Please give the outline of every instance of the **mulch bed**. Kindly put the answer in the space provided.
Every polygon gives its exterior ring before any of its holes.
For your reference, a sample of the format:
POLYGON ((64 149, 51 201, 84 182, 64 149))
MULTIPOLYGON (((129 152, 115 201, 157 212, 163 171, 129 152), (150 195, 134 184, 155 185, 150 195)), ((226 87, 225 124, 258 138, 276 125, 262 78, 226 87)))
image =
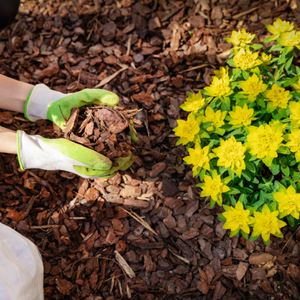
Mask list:
MULTIPOLYGON (((38 246, 43 257, 45 273, 44 282, 46 299, 84 299, 88 300, 141 299, 300 299, 299 232, 283 228, 284 239, 272 238, 267 248, 261 239, 250 242, 241 237, 231 238, 216 215, 222 211, 217 206, 211 210, 201 197, 190 167, 181 162, 186 153, 184 147, 175 147, 177 139, 172 131, 178 119, 187 117, 179 107, 184 101, 188 92, 197 92, 210 83, 213 70, 225 64, 231 46, 223 38, 230 36, 232 30, 244 29, 256 34, 258 43, 266 37, 265 25, 273 22, 277 17, 294 22, 296 27, 300 27, 300 1, 201 0, 197 1, 135 0, 22 1, 16 21, 7 29, 0 33, 0 70, 2 74, 33 84, 44 83, 55 90, 71 93, 87 88, 104 88, 120 95, 119 111, 130 113, 139 139, 135 146, 135 161, 131 168, 110 179, 84 179, 67 172, 32 170, 20 171, 16 155, 0 154, 0 220, 30 239, 38 246)), ((30 124, 21 114, 0 111, 0 124, 12 129, 54 138, 62 134, 51 122, 41 120, 30 124)))

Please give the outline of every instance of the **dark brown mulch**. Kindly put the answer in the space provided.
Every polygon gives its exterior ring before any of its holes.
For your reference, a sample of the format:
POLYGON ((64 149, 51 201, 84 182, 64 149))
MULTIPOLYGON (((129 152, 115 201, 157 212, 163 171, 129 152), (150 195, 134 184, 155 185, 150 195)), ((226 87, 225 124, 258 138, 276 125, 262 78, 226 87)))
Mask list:
MULTIPOLYGON (((0 73, 32 84, 44 83, 55 90, 72 93, 85 88, 100 87, 117 93, 120 97, 119 109, 135 112, 134 121, 139 139, 135 146, 137 153, 134 163, 130 169, 110 179, 87 180, 66 172, 35 170, 21 171, 15 155, 0 154, 0 220, 32 240, 38 246, 43 257, 45 269, 45 299, 85 299, 89 300, 140 299, 299 299, 300 266, 299 261, 299 232, 284 229, 284 239, 273 238, 267 248, 260 239, 254 242, 235 237, 231 238, 217 218, 218 208, 210 210, 195 185, 198 181, 193 178, 190 167, 182 163, 182 158, 186 155, 184 147, 175 147, 177 139, 172 132, 177 120, 187 115, 179 108, 190 91, 197 91, 210 83, 213 70, 224 64, 230 47, 223 38, 230 36, 231 31, 244 28, 257 35, 258 42, 266 37, 265 25, 273 22, 277 17, 295 22, 295 27, 299 27, 299 1, 254 1, 247 0, 191 1, 142 0, 102 1, 102 0, 54 1, 23 1, 16 21, 7 29, 0 33, 0 73)), ((48 122, 42 120, 30 124, 18 113, 0 112, 0 125, 48 137, 58 137, 59 129, 48 122)))

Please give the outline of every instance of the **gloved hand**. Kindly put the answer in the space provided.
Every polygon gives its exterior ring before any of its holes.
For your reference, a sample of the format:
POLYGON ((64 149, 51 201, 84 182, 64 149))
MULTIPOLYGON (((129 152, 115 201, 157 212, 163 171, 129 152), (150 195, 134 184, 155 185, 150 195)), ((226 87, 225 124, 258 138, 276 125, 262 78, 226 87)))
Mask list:
POLYGON ((115 172, 119 170, 126 170, 134 162, 134 155, 129 151, 128 157, 121 157, 114 160, 119 166, 112 166, 112 162, 106 157, 95 151, 66 139, 50 139, 44 138, 38 135, 28 135, 23 131, 18 130, 17 133, 17 139, 18 157, 21 169, 36 168, 47 170, 62 170, 70 172, 85 178, 98 178, 96 177, 109 178, 115 176, 115 172))
POLYGON ((105 104, 109 106, 115 106, 120 101, 117 95, 109 91, 98 89, 85 89, 79 92, 69 94, 65 94, 49 89, 45 84, 38 84, 33 88, 26 101, 24 109, 24 114, 27 119, 34 122, 39 119, 46 119, 50 120, 56 124, 63 130, 65 127, 65 122, 64 117, 68 120, 72 108, 75 107, 90 106, 94 104, 105 104))

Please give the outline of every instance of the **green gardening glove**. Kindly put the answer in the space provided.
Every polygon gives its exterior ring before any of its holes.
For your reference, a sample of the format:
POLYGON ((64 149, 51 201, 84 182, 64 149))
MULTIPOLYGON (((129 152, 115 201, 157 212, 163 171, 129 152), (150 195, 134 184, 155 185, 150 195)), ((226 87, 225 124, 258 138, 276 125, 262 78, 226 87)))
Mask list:
POLYGON ((95 104, 100 105, 114 106, 118 104, 119 100, 117 95, 109 91, 98 89, 85 89, 79 92, 69 94, 65 94, 49 89, 45 84, 38 84, 33 89, 29 95, 25 104, 24 113, 25 117, 30 121, 35 121, 39 119, 46 119, 50 120, 56 124, 62 129, 64 129, 66 124, 65 119, 69 118, 72 108, 76 107, 91 106, 95 104))
POLYGON ((47 170, 62 170, 70 172, 85 178, 95 178, 99 177, 104 178, 109 178, 114 176, 118 170, 125 170, 130 167, 134 160, 133 154, 128 150, 129 155, 126 157, 121 157, 114 160, 119 165, 114 167, 110 159, 88 148, 65 139, 49 139, 36 135, 28 135, 23 131, 17 131, 18 157, 21 169, 37 168, 47 170))

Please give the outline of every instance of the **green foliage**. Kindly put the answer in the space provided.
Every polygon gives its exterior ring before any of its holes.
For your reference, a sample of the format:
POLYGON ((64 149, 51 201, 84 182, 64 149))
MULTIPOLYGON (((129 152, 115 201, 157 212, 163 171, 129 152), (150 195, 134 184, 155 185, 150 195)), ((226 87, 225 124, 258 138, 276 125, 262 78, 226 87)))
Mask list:
MULTIPOLYGON (((199 177, 202 182, 199 186, 205 191, 203 195, 211 198, 211 207, 217 204, 235 207, 239 201, 248 210, 250 216, 257 212, 261 213, 266 205, 270 210, 265 213, 274 216, 278 213, 278 222, 275 227, 281 228, 284 224, 279 220, 285 218, 292 228, 298 223, 299 216, 296 212, 298 208, 293 209, 293 214, 297 219, 283 209, 284 205, 275 197, 276 193, 284 193, 286 201, 296 202, 289 186, 295 186, 295 191, 300 189, 300 169, 298 165, 300 157, 300 68, 293 65, 293 61, 296 56, 295 48, 300 48, 300 32, 287 32, 299 37, 299 42, 295 39, 291 41, 287 39, 284 31, 266 38, 263 43, 273 42, 273 45, 260 52, 253 52, 263 48, 262 44, 250 44, 255 37, 243 29, 240 33, 233 32, 231 38, 226 39, 235 45, 227 62, 227 67, 216 71, 210 86, 205 88, 202 93, 206 99, 205 104, 200 110, 195 104, 196 109, 191 108, 190 113, 199 123, 199 132, 194 136, 189 136, 189 156, 183 159, 189 164, 193 165, 194 175, 199 177), (212 176, 211 170, 218 172, 212 176), (209 151, 202 151, 207 146, 209 151)), ((241 234, 248 239, 248 233, 240 229, 232 231, 230 235, 241 234)), ((261 232, 266 244, 271 240, 261 232)), ((187 139, 188 131, 181 130, 182 134, 187 139)), ((254 216, 254 230, 257 234, 256 225, 257 221, 254 216)), ((220 213, 220 220, 226 222, 226 218, 220 213)), ((250 241, 254 240, 260 235, 250 236, 250 241)), ((279 228, 275 236, 281 236, 279 228)), ((287 23, 286 28, 291 28, 292 24, 287 23)))

